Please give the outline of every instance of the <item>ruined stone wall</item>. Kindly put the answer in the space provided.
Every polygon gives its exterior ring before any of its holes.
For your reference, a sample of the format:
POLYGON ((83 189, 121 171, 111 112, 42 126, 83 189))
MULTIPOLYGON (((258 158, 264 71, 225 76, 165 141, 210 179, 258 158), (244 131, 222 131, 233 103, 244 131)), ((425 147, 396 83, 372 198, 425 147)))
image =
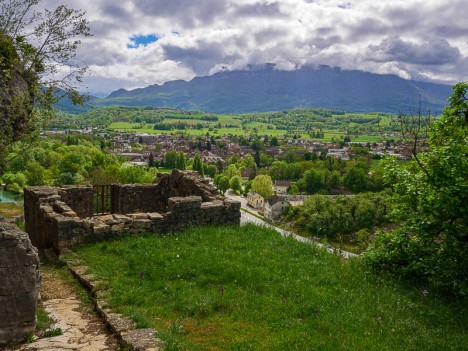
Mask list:
POLYGON ((136 184, 132 185, 113 185, 111 198, 113 213, 99 216, 88 216, 92 203, 92 187, 30 187, 25 189, 25 213, 26 229, 34 245, 41 249, 53 247, 57 251, 82 243, 117 235, 122 232, 135 233, 147 232, 164 233, 182 230, 193 225, 222 224, 240 225, 240 203, 218 195, 217 191, 195 173, 175 171, 171 174, 159 176, 153 185, 136 184))
POLYGON ((37 251, 32 245, 27 234, 21 231, 14 225, 4 222, 0 218, 0 331, 0 346, 11 342, 15 342, 24 340, 28 334, 33 335, 35 327, 36 308, 38 296, 40 280, 39 267, 39 259, 37 251))
POLYGON ((93 186, 64 186, 59 189, 58 193, 61 197, 61 200, 67 204, 76 214, 78 217, 82 218, 93 217, 93 186))
POLYGON ((114 184, 112 187, 112 194, 111 198, 113 213, 121 214, 141 212, 158 212, 166 210, 164 200, 159 196, 156 185, 148 184, 126 185, 114 184))
POLYGON ((49 187, 41 186, 39 187, 29 187, 24 189, 24 201, 26 232, 28 233, 33 245, 40 249, 53 247, 57 248, 64 244, 75 243, 75 237, 80 238, 76 243, 83 241, 82 237, 91 235, 90 230, 82 225, 82 221, 78 213, 87 217, 93 216, 93 188, 89 186, 65 187, 49 187), (64 200, 70 201, 74 209, 70 206, 64 200))

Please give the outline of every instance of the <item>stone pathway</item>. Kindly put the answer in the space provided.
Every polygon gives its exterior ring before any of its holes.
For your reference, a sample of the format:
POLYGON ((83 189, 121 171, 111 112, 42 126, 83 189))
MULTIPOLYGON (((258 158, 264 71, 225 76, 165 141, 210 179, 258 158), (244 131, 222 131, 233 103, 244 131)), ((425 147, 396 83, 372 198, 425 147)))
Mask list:
POLYGON ((92 310, 90 306, 84 305, 78 296, 75 286, 66 281, 55 268, 44 266, 41 269, 42 278, 41 293, 41 302, 43 308, 56 323, 51 328, 59 328, 63 331, 61 335, 52 337, 42 338, 28 344, 24 344, 9 350, 22 351, 90 351, 119 350, 119 345, 117 341, 106 329, 103 323, 92 310))

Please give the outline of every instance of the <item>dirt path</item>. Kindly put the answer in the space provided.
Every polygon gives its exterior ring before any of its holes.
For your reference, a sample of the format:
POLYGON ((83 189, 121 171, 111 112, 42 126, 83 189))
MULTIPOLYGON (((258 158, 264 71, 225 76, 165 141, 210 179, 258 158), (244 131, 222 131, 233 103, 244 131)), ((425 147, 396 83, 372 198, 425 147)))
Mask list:
POLYGON ((10 350, 20 351, 39 351, 43 350, 58 351, 66 351, 70 350, 89 351, 119 350, 119 346, 114 337, 109 334, 101 320, 94 313, 90 304, 83 303, 80 298, 78 292, 78 286, 67 276, 68 272, 64 272, 65 268, 56 268, 50 265, 43 265, 41 268, 42 279, 41 290, 41 303, 43 308, 49 316, 53 318, 56 323, 51 328, 61 328, 62 334, 58 336, 43 338, 38 339, 32 343, 21 345, 10 350))

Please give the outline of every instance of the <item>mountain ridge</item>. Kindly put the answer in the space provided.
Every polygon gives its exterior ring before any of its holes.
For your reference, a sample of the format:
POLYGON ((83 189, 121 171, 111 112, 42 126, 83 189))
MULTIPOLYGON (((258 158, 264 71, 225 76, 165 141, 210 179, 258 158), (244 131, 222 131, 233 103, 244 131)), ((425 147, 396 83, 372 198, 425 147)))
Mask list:
POLYGON ((221 71, 210 76, 196 77, 189 81, 177 80, 167 82, 161 85, 156 84, 132 90, 118 89, 105 98, 92 102, 96 107, 112 105, 168 107, 189 110, 198 110, 213 113, 242 113, 274 111, 298 108, 323 108, 353 112, 375 112, 408 113, 410 109, 419 106, 420 100, 423 107, 437 113, 441 112, 451 92, 451 87, 447 85, 407 80, 395 75, 382 75, 354 70, 343 70, 339 68, 326 66, 315 67, 303 67, 293 71, 276 70, 273 64, 241 71, 221 71))

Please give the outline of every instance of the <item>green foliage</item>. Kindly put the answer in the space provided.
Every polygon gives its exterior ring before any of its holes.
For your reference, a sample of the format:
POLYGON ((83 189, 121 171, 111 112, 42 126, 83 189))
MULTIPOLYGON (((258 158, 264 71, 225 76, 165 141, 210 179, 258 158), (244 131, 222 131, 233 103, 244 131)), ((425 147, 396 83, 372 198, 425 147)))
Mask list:
POLYGON ((167 235, 127 236, 123 238, 79 247, 73 255, 85 264, 97 279, 106 281, 106 302, 112 310, 136 319, 140 325, 148 326, 160 331, 159 337, 172 349, 196 351, 207 350, 321 350, 325 351, 346 350, 392 351, 397 350, 464 350, 466 346, 467 304, 442 301, 431 292, 426 296, 418 289, 403 287, 396 281, 372 274, 355 258, 344 263, 340 258, 312 245, 306 245, 291 238, 284 238, 272 230, 249 225, 238 227, 210 227, 194 228, 181 233, 167 235), (144 272, 144 279, 140 281, 140 272, 144 272))
POLYGON ((230 182, 229 178, 224 175, 220 175, 220 176, 217 180, 217 187, 221 192, 223 195, 230 187, 230 182))
POLYGON ((180 151, 176 160, 176 168, 180 170, 185 170, 186 168, 186 161, 184 153, 181 151, 180 151))
POLYGON ((387 199, 385 194, 377 194, 369 193, 350 196, 339 196, 335 199, 322 195, 315 195, 306 199, 303 206, 298 206, 293 208, 288 215, 288 219, 293 222, 299 231, 312 236, 325 237, 336 242, 341 236, 348 236, 347 242, 355 242, 354 233, 362 229, 369 229, 389 223, 388 215, 391 211, 391 207, 387 199))
POLYGON ((230 180, 234 177, 236 176, 240 177, 241 175, 240 171, 235 164, 230 164, 226 169, 224 172, 225 176, 230 180))
POLYGON ((242 180, 240 176, 236 175, 230 179, 230 188, 236 192, 238 194, 240 194, 242 191, 242 180))
POLYGON ((203 163, 199 155, 197 154, 195 154, 193 161, 192 168, 193 170, 198 172, 202 177, 204 176, 204 172, 203 163))
POLYGON ((394 216, 402 223, 401 227, 389 233, 381 232, 373 248, 366 256, 369 263, 379 269, 392 271, 403 276, 420 280, 449 293, 464 296, 468 295, 468 230, 468 128, 465 118, 468 113, 468 105, 466 98, 468 83, 459 83, 454 88, 454 92, 450 99, 450 103, 442 117, 433 123, 429 136, 429 151, 420 154, 410 162, 402 164, 393 159, 385 159, 384 166, 386 181, 394 188, 393 199, 395 203, 394 216))
POLYGON ((266 199, 272 196, 274 193, 273 181, 269 175, 258 175, 252 180, 251 190, 259 194, 265 198, 266 199))
POLYGON ((176 151, 172 150, 166 153, 164 157, 164 166, 167 168, 171 169, 175 169, 177 165, 177 161, 179 157, 178 153, 176 151))
POLYGON ((0 11, 0 67, 2 71, 0 77, 0 95, 2 102, 0 109, 0 117, 3 121, 0 125, 0 133, 2 137, 0 143, 0 172, 5 165, 4 153, 7 146, 21 139, 26 139, 37 127, 36 123, 38 118, 43 118, 43 110, 51 110, 53 104, 61 97, 66 94, 75 104, 82 102, 84 97, 77 92, 77 88, 80 84, 82 76, 87 69, 79 66, 80 61, 74 58, 80 41, 76 37, 89 35, 88 22, 83 18, 84 13, 60 5, 54 10, 46 10, 42 13, 34 8, 41 0, 11 0, 1 2, 0 11), (55 94, 59 91, 63 94, 59 97, 55 94))

